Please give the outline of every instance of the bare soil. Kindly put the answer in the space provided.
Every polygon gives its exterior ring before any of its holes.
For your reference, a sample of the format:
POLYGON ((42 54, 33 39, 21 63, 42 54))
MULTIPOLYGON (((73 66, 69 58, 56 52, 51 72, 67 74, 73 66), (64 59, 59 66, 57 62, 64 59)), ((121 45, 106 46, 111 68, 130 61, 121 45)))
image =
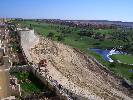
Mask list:
POLYGON ((108 100, 133 100, 133 96, 128 89, 122 86, 121 79, 117 78, 118 77, 112 74, 112 73, 105 69, 101 66, 96 63, 92 58, 87 56, 83 53, 77 50, 63 44, 52 41, 46 38, 41 38, 43 39, 40 39, 38 44, 37 44, 30 49, 29 50, 30 55, 34 63, 38 63, 39 61, 43 59, 47 59, 48 62, 48 66, 47 67, 51 76, 66 88, 72 91, 76 94, 90 99, 99 100, 103 99, 108 100))

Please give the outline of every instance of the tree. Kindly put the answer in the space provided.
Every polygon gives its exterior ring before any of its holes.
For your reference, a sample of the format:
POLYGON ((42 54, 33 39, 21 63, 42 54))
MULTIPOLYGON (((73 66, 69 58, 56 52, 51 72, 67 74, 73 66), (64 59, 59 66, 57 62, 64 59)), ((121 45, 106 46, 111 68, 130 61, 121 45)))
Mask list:
POLYGON ((54 37, 54 33, 50 32, 47 36, 47 37, 52 39, 54 37))
POLYGON ((81 36, 86 36, 90 37, 94 34, 93 30, 88 30, 84 29, 82 30, 81 30, 77 33, 81 36))
POLYGON ((99 40, 102 41, 105 39, 105 34, 101 34, 99 37, 99 40))
POLYGON ((33 29, 32 23, 31 25, 30 23, 29 29, 33 29))
POLYGON ((59 36, 57 36, 57 40, 59 41, 63 41, 64 39, 65 38, 61 35, 59 36))
POLYGON ((114 68, 116 65, 116 63, 114 62, 109 64, 110 68, 114 68))
POLYGON ((133 79, 133 73, 130 77, 130 79, 133 79))

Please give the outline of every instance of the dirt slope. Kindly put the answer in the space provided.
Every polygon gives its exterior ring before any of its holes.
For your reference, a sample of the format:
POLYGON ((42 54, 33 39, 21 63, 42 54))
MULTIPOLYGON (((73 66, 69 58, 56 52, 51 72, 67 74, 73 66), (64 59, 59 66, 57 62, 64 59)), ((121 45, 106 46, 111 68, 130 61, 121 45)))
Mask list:
POLYGON ((38 63, 39 61, 43 59, 47 59, 48 61, 48 65, 47 67, 49 71, 49 74, 52 75, 55 80, 56 80, 65 87, 70 90, 71 90, 77 94, 88 98, 90 99, 99 100, 103 99, 108 100, 133 100, 129 92, 126 88, 122 87, 120 79, 116 78, 109 72, 104 69, 100 66, 96 64, 93 60, 82 53, 68 46, 64 45, 60 43, 54 42, 48 39, 44 38, 42 39, 40 39, 39 43, 30 49, 30 55, 33 60, 34 63, 38 63))

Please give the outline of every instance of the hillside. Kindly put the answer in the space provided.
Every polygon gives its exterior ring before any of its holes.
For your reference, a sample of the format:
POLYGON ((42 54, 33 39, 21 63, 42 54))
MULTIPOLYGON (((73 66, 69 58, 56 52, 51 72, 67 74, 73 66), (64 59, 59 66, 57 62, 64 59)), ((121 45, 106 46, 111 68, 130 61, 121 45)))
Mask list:
MULTIPOLYGON (((127 88, 124 88, 121 84, 121 79, 119 79, 113 75, 112 74, 112 73, 100 66, 91 58, 88 57, 84 54, 79 51, 72 48, 63 44, 52 41, 46 38, 40 38, 38 42, 35 42, 34 41, 34 40, 38 40, 33 38, 33 40, 30 38, 28 36, 34 35, 33 32, 25 32, 25 31, 21 33, 21 37, 22 45, 26 45, 25 46, 24 52, 25 50, 28 55, 29 52, 28 58, 34 62, 34 63, 38 63, 39 61, 43 59, 47 59, 48 63, 47 68, 49 72, 49 75, 64 87, 71 91, 72 91, 76 94, 86 98, 98 100, 102 99, 111 100, 121 100, 123 99, 128 100, 132 100, 131 97, 130 93, 127 88), (32 45, 32 47, 30 44, 33 43, 32 45), (36 44, 34 45, 33 45, 34 43, 36 44)), ((34 37, 36 36, 31 36, 34 37)))
POLYGON ((72 48, 62 44, 55 42, 52 41, 48 39, 44 38, 45 39, 41 39, 41 41, 30 50, 30 53, 32 57, 34 62, 38 63, 39 61, 43 59, 47 59, 48 61, 48 65, 49 73, 61 84, 67 88, 72 89, 77 94, 82 96, 89 97, 91 94, 91 98, 97 99, 116 100, 120 100, 124 99, 128 100, 132 99, 128 97, 128 95, 129 91, 121 85, 121 80, 116 78, 108 71, 104 69, 100 66, 96 64, 93 60, 82 53, 72 48), (82 91, 82 94, 79 92, 82 91), (73 89, 71 88, 74 87, 73 89))

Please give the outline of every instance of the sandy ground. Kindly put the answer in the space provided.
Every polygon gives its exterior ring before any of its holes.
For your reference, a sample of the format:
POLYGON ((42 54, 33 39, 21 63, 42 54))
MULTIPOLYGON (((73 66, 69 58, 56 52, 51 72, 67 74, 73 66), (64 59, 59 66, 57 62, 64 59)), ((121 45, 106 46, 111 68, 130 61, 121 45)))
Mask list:
POLYGON ((4 71, 4 67, 3 69, 1 65, 0 68, 0 98, 3 98, 11 96, 10 95, 10 90, 8 84, 9 86, 9 81, 8 76, 9 78, 9 72, 8 71, 4 71))
POLYGON ((51 76, 61 84, 68 89, 81 96, 86 97, 89 99, 100 100, 104 99, 105 100, 133 100, 129 92, 126 88, 122 87, 121 84, 120 80, 116 78, 109 73, 99 66, 91 59, 89 58, 88 60, 87 57, 85 55, 70 47, 56 42, 54 42, 45 38, 44 39, 40 39, 40 41, 35 41, 39 39, 33 39, 35 40, 31 42, 34 44, 35 42, 35 45, 29 46, 27 44, 31 44, 26 40, 24 40, 25 44, 27 48, 24 47, 24 51, 29 55, 25 55, 30 57, 27 58, 35 63, 39 63, 38 62, 43 59, 47 59, 48 63, 47 69, 49 70, 49 75, 51 76))

